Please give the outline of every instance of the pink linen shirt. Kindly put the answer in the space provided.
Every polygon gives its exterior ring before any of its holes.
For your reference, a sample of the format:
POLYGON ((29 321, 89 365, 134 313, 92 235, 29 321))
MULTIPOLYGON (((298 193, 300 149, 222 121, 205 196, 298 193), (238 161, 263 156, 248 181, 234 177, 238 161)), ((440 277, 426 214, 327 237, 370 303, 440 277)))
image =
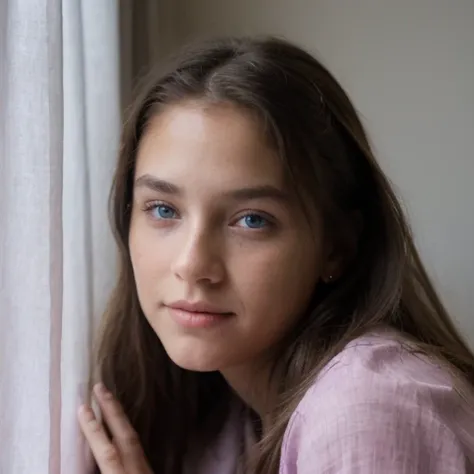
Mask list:
MULTIPOLYGON (((394 331, 384 330, 354 340, 330 362, 305 395, 290 419, 284 438, 280 462, 279 474, 474 474, 474 409, 472 403, 463 400, 454 389, 449 372, 421 355, 413 353, 394 331)), ((201 466, 189 466, 189 474, 235 474, 243 433, 243 420, 234 412, 213 449, 203 458, 201 466)))

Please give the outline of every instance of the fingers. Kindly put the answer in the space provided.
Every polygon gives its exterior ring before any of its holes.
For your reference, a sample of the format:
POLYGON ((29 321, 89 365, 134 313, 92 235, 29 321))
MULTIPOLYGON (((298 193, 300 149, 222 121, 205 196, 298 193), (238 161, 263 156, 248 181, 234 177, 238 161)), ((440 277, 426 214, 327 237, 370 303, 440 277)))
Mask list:
POLYGON ((111 393, 107 390, 103 384, 99 384, 94 387, 94 392, 96 396, 108 427, 113 437, 114 442, 118 449, 123 466, 127 474, 137 473, 144 474, 151 472, 148 467, 143 451, 141 447, 139 438, 137 434, 130 423, 121 406, 111 393))
POLYGON ((109 439, 102 424, 98 422, 92 410, 87 406, 83 405, 79 410, 78 415, 79 422, 82 430, 92 451, 92 452, 102 474, 127 474, 121 462, 120 455, 116 447, 109 439))

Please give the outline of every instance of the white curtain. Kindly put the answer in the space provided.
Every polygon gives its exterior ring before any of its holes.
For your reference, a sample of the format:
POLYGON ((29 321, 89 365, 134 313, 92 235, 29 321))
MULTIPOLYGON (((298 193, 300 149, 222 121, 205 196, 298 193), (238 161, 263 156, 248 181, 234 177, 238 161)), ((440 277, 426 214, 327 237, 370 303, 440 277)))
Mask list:
POLYGON ((93 332, 112 285, 115 273, 115 251, 108 225, 106 210, 107 196, 119 140, 120 114, 118 9, 116 0, 0 0, 0 474, 84 474, 83 451, 76 421, 76 411, 87 382, 93 332))

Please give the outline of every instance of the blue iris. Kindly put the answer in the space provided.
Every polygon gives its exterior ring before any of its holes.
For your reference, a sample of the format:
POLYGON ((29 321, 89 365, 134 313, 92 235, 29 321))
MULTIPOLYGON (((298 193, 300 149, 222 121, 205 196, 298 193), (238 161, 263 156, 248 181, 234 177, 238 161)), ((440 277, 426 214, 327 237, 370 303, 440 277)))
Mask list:
POLYGON ((250 214, 243 217, 243 220, 245 224, 245 226, 251 229, 259 229, 266 226, 268 222, 265 218, 257 214, 250 214))
POLYGON ((176 211, 171 208, 171 207, 164 205, 158 205, 154 208, 153 212, 156 218, 161 219, 172 219, 176 217, 176 211))

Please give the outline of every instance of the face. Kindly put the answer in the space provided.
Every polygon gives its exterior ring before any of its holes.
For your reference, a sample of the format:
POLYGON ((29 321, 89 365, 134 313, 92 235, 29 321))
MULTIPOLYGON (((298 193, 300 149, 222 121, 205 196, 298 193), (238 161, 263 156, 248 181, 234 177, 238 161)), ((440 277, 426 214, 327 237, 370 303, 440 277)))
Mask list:
POLYGON ((310 225, 296 199, 286 186, 282 168, 275 153, 267 144, 255 119, 231 106, 189 103, 169 108, 153 119, 139 146, 136 165, 129 245, 138 295, 144 313, 172 360, 183 368, 199 371, 223 370, 251 363, 267 355, 301 315, 323 271, 324 251, 317 220, 310 225))

